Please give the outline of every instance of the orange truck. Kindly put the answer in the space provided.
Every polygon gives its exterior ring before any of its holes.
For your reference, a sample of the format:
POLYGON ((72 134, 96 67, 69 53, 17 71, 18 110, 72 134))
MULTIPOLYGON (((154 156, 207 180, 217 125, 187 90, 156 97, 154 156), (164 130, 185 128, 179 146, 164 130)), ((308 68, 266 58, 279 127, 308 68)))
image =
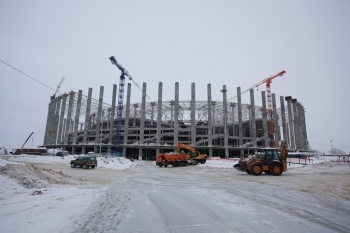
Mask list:
POLYGON ((173 167, 182 166, 201 164, 207 163, 206 162, 207 157, 205 154, 201 154, 193 148, 187 145, 176 142, 176 149, 178 153, 165 153, 157 154, 156 159, 156 165, 160 167, 164 166, 167 167, 168 165, 172 165, 173 167))
POLYGON ((156 159, 156 165, 160 167, 164 166, 167 167, 168 165, 172 165, 174 167, 181 166, 185 166, 189 164, 190 164, 190 157, 188 154, 182 153, 184 154, 178 153, 160 153, 162 154, 157 154, 156 159))

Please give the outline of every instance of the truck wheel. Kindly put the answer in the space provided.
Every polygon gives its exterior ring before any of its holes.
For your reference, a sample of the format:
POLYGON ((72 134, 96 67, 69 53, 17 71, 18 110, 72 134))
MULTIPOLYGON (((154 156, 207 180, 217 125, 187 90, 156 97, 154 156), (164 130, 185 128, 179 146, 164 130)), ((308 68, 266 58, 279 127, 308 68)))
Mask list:
POLYGON ((87 165, 85 164, 81 167, 84 169, 88 168, 87 167, 87 165))
POLYGON ((160 167, 164 166, 163 165, 162 162, 158 163, 159 168, 160 167))
POLYGON ((94 169, 95 167, 96 166, 92 165, 91 168, 94 169))
POLYGON ((177 167, 178 165, 177 161, 176 163, 175 161, 173 164, 173 167, 177 167))
POLYGON ((271 165, 270 169, 270 173, 274 176, 278 176, 282 174, 283 171, 282 166, 281 164, 275 164, 271 165))
POLYGON ((259 164, 254 164, 251 168, 251 173, 256 176, 257 176, 261 175, 263 170, 261 165, 259 164))
POLYGON ((71 164, 71 168, 75 168, 75 166, 72 162, 71 164))

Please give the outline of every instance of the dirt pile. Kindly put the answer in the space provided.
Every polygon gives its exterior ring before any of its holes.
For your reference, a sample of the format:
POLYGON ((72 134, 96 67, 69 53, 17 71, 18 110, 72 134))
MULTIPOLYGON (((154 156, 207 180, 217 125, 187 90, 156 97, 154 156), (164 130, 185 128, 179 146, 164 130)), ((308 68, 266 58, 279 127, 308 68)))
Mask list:
POLYGON ((5 166, 0 166, 0 174, 7 176, 16 180, 21 185, 27 188, 44 188, 49 187, 52 185, 72 185, 81 184, 78 178, 73 177, 63 174, 62 171, 57 172, 53 170, 44 168, 40 168, 32 164, 23 165, 21 164, 8 164, 5 166))

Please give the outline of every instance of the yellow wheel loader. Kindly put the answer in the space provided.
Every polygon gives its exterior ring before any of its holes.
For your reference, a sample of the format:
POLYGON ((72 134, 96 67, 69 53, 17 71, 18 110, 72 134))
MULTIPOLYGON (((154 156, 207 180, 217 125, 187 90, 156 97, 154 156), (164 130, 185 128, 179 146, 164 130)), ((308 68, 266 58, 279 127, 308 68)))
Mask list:
POLYGON ((250 156, 247 158, 241 158, 238 164, 234 165, 234 168, 240 171, 245 172, 258 176, 262 174, 262 172, 276 176, 278 176, 287 171, 286 161, 287 155, 286 143, 282 141, 280 152, 275 148, 263 148, 258 151, 255 155, 250 156))

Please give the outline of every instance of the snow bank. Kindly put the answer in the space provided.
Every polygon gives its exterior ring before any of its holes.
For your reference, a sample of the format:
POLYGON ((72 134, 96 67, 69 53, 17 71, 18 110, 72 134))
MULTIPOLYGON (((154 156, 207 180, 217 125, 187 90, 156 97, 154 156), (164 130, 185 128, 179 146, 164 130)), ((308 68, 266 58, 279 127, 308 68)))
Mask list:
MULTIPOLYGON (((28 155, 10 155, 8 156, 4 156, 2 157, 7 159, 6 160, 2 159, 0 159, 0 166, 2 166, 15 162, 21 162, 40 163, 51 164, 49 163, 63 164, 69 166, 71 160, 75 159, 79 155, 70 155, 62 157, 58 156, 50 156, 28 155)), ((133 162, 128 159, 121 157, 111 158, 97 157, 98 164, 98 168, 122 169, 128 169, 132 167, 133 166, 133 162)))

